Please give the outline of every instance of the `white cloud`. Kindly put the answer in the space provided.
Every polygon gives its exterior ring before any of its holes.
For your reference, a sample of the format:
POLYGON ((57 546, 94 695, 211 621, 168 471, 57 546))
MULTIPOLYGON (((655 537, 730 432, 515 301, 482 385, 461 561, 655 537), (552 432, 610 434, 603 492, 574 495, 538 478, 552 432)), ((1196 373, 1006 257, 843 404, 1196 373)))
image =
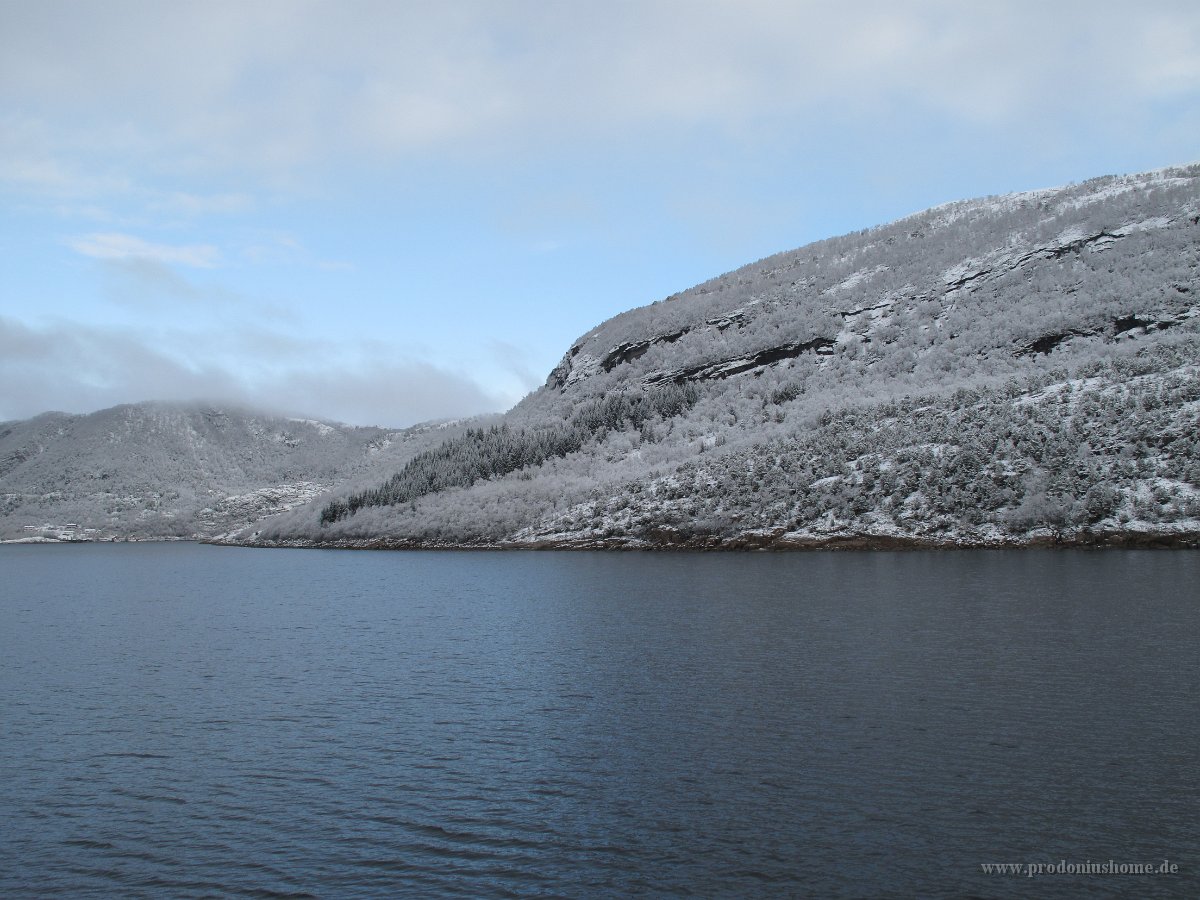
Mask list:
POLYGON ((532 370, 527 349, 499 339, 494 339, 489 342, 489 350, 500 367, 514 378, 522 394, 535 390, 543 384, 545 377, 532 370))
POLYGON ((287 370, 274 378, 252 386, 253 396, 259 405, 277 408, 291 407, 349 423, 399 426, 437 419, 461 417, 500 410, 507 405, 504 400, 486 391, 472 378, 420 360, 372 360, 353 367, 299 367, 287 370))
POLYGON ((155 332, 133 333, 62 321, 38 327, 0 315, 0 421, 27 417, 49 410, 85 412, 127 402, 144 400, 229 402, 272 411, 304 414, 356 424, 402 426, 433 419, 499 411, 509 400, 483 388, 472 377, 420 359, 389 358, 367 352, 352 358, 340 357, 321 343, 269 331, 246 330, 234 336, 196 332, 155 332), (237 365, 238 357, 252 361, 250 369, 237 365))
POLYGON ((189 215, 225 214, 246 212, 254 207, 254 203, 251 197, 243 193, 225 193, 206 195, 177 191, 165 194, 152 200, 149 205, 152 209, 189 215))
MULTIPOLYGON (((826 114, 859 115, 903 104, 997 127, 1031 127, 1047 115, 1082 117, 1114 107, 1132 116, 1143 103, 1200 91, 1200 8, 1193 3, 1147 0, 1135 9, 1117 2, 966 4, 936 0, 836 4, 735 0, 571 4, 463 2, 444 4, 293 2, 85 5, 50 1, 8 6, 0 36, 0 104, 39 111, 37 123, 51 133, 56 148, 109 158, 153 159, 163 168, 181 171, 249 168, 274 178, 310 163, 359 157, 387 159, 451 147, 458 153, 515 142, 527 148, 561 141, 625 140, 629 129, 655 130, 683 125, 736 129, 762 117, 813 129, 826 114)), ((26 178, 55 181, 56 172, 30 170, 26 178)))
POLYGON ((328 272, 347 272, 356 270, 356 266, 348 260, 322 258, 312 253, 296 235, 287 232, 264 230, 259 230, 251 235, 250 240, 241 249, 241 255, 247 261, 258 264, 284 264, 309 267, 328 272))
POLYGON ((153 399, 180 400, 214 396, 235 397, 241 392, 236 379, 216 368, 192 365, 176 359, 152 345, 127 334, 64 322, 46 328, 35 328, 16 320, 0 316, 0 381, 6 388, 0 396, 0 419, 27 417, 50 409, 71 412, 90 411, 150 395, 153 399))
POLYGON ((70 128, 60 125, 56 128, 50 122, 25 113, 7 111, 0 107, 0 186, 22 192, 37 194, 60 199, 68 199, 129 190, 132 183, 128 176, 67 159, 71 154, 66 147, 59 147, 58 142, 67 139, 70 128))
POLYGON ((220 263, 220 254, 217 248, 209 244, 173 245, 152 243, 132 235, 114 232, 83 235, 69 240, 68 245, 81 255, 104 260, 141 260, 164 264, 174 264, 200 268, 213 268, 220 263))

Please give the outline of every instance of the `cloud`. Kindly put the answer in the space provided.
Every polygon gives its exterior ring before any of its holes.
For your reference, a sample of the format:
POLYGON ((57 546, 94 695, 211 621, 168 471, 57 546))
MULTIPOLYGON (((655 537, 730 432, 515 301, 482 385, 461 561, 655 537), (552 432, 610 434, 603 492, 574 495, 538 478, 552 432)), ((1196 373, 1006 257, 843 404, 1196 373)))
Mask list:
POLYGON ((182 400, 209 396, 242 398, 237 378, 216 368, 182 362, 144 342, 122 333, 67 323, 36 329, 10 318, 0 316, 0 382, 5 386, 0 396, 0 418, 24 418, 50 409, 71 412, 89 411, 138 399, 182 400))
MULTIPOLYGON (((0 105, 0 187, 28 194, 38 195, 60 200, 76 199, 104 193, 129 191, 133 183, 127 175, 113 173, 106 167, 97 167, 93 158, 83 162, 66 159, 73 153, 58 143, 72 136, 74 129, 31 114, 6 110, 0 105)), ((79 155, 77 147, 73 155, 79 155)))
POLYGON ((253 208, 254 202, 250 195, 231 192, 205 195, 178 191, 173 191, 152 199, 149 204, 151 210, 178 213, 192 216, 214 214, 228 214, 245 212, 253 208))
POLYGON ((86 412, 122 403, 145 400, 222 402, 359 424, 402 426, 428 420, 497 411, 508 404, 466 375, 423 360, 382 358, 368 355, 326 362, 314 361, 330 350, 316 342, 268 332, 242 332, 232 346, 225 335, 152 333, 132 334, 65 321, 37 328, 12 318, 0 316, 0 420, 24 418, 49 410, 86 412), (249 356, 255 364, 249 368, 238 367, 236 359, 249 356))
MULTIPOLYGON (((462 0, 453 4, 290 2, 165 4, 112 1, 99 6, 46 0, 8 6, 0 36, 0 103, 40 112, 36 121, 57 149, 75 148, 110 159, 154 157, 159 166, 180 170, 249 168, 278 177, 315 162, 352 158, 389 160, 419 154, 488 152, 513 143, 528 148, 582 141, 618 142, 682 126, 735 131, 756 120, 820 129, 830 115, 851 117, 915 105, 959 121, 1004 127, 1057 115, 1083 119, 1109 108, 1128 120, 1145 103, 1200 91, 1200 6, 1168 0, 1147 0, 1136 8, 1117 2, 965 4, 936 0, 839 4, 736 0, 553 4, 462 0)), ((57 173, 30 171, 27 177, 57 180, 57 173)))
POLYGON ((175 308, 177 304, 169 301, 185 301, 191 304, 202 304, 209 309, 229 304, 230 296, 214 290, 203 291, 186 279, 174 269, 156 259, 141 257, 105 259, 102 263, 104 296, 116 305, 136 308, 144 312, 154 308, 175 308))
POLYGON ((82 255, 103 260, 130 260, 147 261, 162 264, 175 264, 199 268, 213 268, 220 263, 220 253, 216 247, 206 244, 184 245, 172 245, 151 243, 135 236, 116 232, 88 234, 71 239, 67 245, 82 255))
POLYGON ((128 334, 63 322, 38 330, 8 322, 10 348, 28 355, 23 369, 6 356, 0 403, 28 411, 142 399, 148 386, 180 396, 208 390, 297 407, 326 402, 315 414, 394 421, 498 406, 497 392, 410 349, 397 357, 380 348, 295 347, 280 329, 311 327, 433 342, 443 319, 448 355, 483 346, 478 364, 511 385, 541 382, 511 345, 486 345, 471 296, 511 309, 511 331, 532 346, 555 315, 587 328, 592 304, 606 315, 653 292, 680 289, 691 278, 789 244, 803 222, 815 232, 870 223, 892 193, 896 204, 953 198, 959 187, 1001 189, 1019 165, 1039 181, 1053 159, 1055 176, 1083 177, 1123 163, 1169 164, 1200 135, 1200 4, 1182 0, 977 4, 941 0, 835 3, 771 0, 458 1, 444 4, 362 0, 208 0, 204 3, 0 1, 0 197, 12 219, 5 246, 28 248, 11 268, 8 308, 54 307, 92 322, 170 322, 180 332, 164 341, 141 325, 128 334), (65 245, 98 264, 61 267, 59 280, 41 277, 60 259, 36 255, 38 240, 61 256, 65 245), (240 363, 197 334, 224 329, 224 344, 248 346, 240 363), (47 212, 76 221, 47 238, 47 212), (66 350, 27 358, 39 340, 66 350), (496 231, 511 239, 503 254, 488 243, 496 231), (552 312, 523 318, 536 301, 552 312), (238 289, 215 285, 213 269, 238 289))
POLYGON ((339 272, 354 271, 357 266, 346 260, 326 259, 315 256, 295 234, 278 231, 258 231, 241 249, 241 256, 246 260, 253 263, 299 265, 329 272, 339 272))
POLYGON ((257 385, 253 393, 258 403, 279 408, 289 407, 301 412, 315 411, 327 417, 356 424, 405 425, 437 419, 462 417, 501 410, 507 403, 485 390, 471 378, 424 361, 399 360, 394 362, 374 361, 352 368, 301 368, 289 370, 270 382, 257 385))
POLYGON ((541 386, 545 379, 531 369, 527 351, 510 342, 494 339, 489 342, 489 351, 503 370, 513 376, 525 394, 541 386))
MULTIPOLYGON (((176 328, 218 329, 228 342, 244 332, 252 333, 264 322, 276 327, 295 327, 304 318, 293 304, 263 299, 209 279, 193 279, 190 273, 151 257, 129 256, 97 259, 96 272, 100 277, 95 283, 97 299, 105 300, 110 307, 93 307, 91 322, 96 323, 95 313, 111 318, 115 310, 132 311, 141 325, 166 323, 176 328)), ((182 337, 179 342, 185 346, 190 340, 182 337)))

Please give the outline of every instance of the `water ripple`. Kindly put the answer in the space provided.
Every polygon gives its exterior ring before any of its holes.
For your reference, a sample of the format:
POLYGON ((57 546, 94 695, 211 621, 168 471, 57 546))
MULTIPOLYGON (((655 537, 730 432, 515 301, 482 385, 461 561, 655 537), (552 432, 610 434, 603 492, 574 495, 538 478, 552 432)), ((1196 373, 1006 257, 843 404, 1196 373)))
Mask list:
MULTIPOLYGON (((1 547, 5 584, 41 602, 19 608, 0 595, 0 722, 0 893, 9 896, 251 897, 798 896, 1017 896, 1018 886, 980 877, 978 862, 999 859, 1180 856, 1200 842, 1194 815, 1200 796, 1194 753, 1200 730, 1192 705, 1200 689, 1196 557, 1182 554, 895 554, 775 556, 266 553, 168 545, 160 548, 76 548, 55 558, 1 547)), ((1066 877, 1036 885, 1044 896, 1119 896, 1130 885, 1066 877)), ((1197 896, 1193 881, 1137 881, 1140 897, 1197 896)))

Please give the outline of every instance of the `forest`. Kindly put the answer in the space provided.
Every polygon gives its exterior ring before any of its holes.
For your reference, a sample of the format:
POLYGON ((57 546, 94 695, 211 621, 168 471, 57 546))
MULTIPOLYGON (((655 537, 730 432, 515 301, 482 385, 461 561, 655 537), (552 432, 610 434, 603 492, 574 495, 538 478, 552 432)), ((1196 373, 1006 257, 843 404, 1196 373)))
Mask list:
POLYGON ((545 383, 494 426, 447 441, 372 488, 329 498, 256 526, 248 541, 363 546, 783 546, 862 536, 960 544, 1062 541, 1122 533, 1193 538, 1200 530, 1200 308, 1200 171, 1194 166, 1134 176, 1102 178, 1065 188, 949 204, 893 223, 774 256, 601 324, 575 342, 545 383), (687 389, 683 400, 660 403, 663 389, 687 389))

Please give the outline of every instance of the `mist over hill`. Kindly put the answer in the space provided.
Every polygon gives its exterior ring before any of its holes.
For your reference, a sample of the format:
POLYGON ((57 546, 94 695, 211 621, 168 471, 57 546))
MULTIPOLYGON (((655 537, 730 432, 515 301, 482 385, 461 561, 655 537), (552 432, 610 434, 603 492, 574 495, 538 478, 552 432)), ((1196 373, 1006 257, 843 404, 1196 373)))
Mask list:
POLYGON ((420 427, 402 430, 355 427, 217 406, 143 403, 115 407, 87 415, 48 413, 26 420, 0 423, 0 539, 50 539, 197 538, 214 537, 313 499, 336 484, 354 484, 357 477, 378 478, 424 447, 462 429, 457 425, 420 427))
POLYGON ((340 490, 247 530, 241 538, 261 543, 367 546, 808 546, 839 542, 965 544, 1047 541, 1190 540, 1200 529, 1200 167, 1188 166, 1058 188, 949 204, 892 223, 773 256, 603 323, 575 341, 543 385, 490 428, 474 429, 414 457, 372 487, 340 490))

